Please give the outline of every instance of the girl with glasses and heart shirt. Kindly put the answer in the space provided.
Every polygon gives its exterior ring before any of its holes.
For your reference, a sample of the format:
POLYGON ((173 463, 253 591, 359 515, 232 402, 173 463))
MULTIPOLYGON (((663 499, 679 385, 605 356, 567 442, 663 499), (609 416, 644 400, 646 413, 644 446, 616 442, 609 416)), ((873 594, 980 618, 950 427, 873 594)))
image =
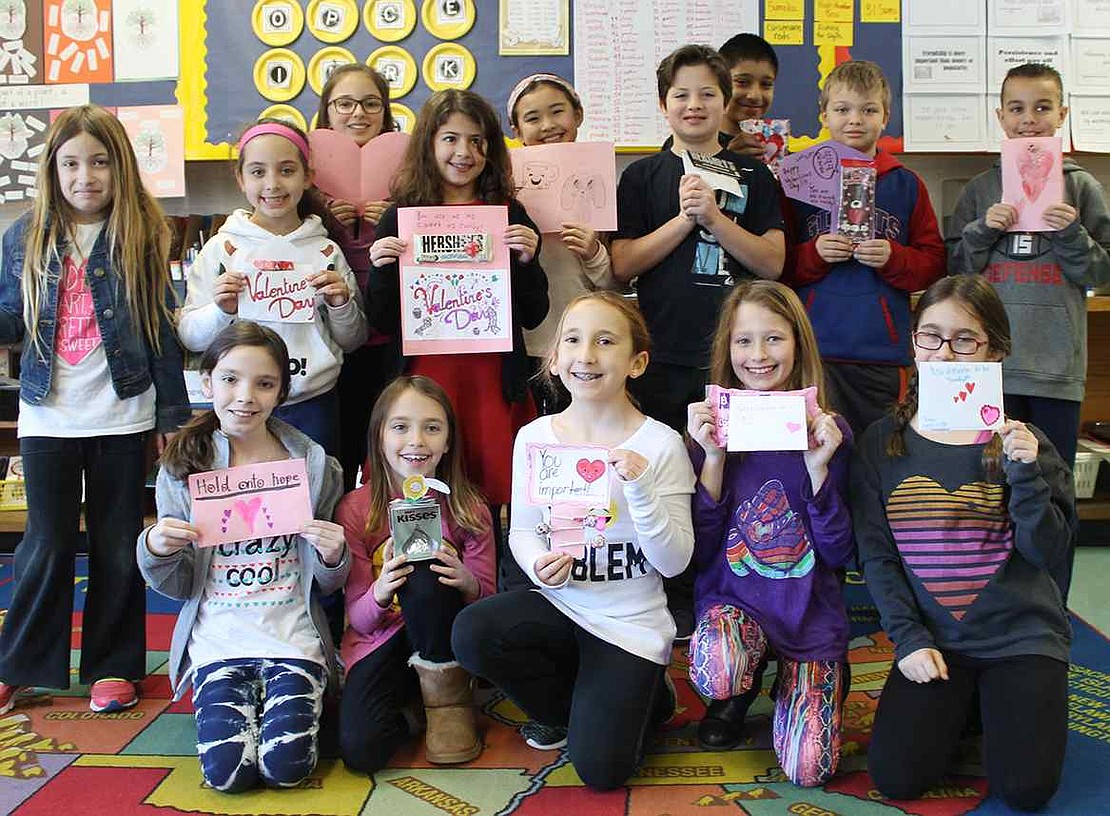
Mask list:
MULTIPOLYGON (((879 791, 895 800, 919 798, 943 777, 967 721, 975 716, 974 699, 978 694, 986 749, 984 759, 991 792, 1017 810, 1035 810, 1047 803, 1058 787, 1066 742, 1070 627, 1060 588, 1076 518, 1071 472, 1046 437, 1033 426, 1007 419, 997 432, 923 430, 918 426, 916 374, 903 401, 866 431, 857 446, 850 485, 855 535, 867 582, 893 646, 895 662, 885 684, 875 718, 868 767, 879 791)), ((915 361, 1000 361, 1011 351, 1011 340, 1006 308, 989 282, 979 276, 958 276, 939 280, 920 298, 913 319, 915 361)))

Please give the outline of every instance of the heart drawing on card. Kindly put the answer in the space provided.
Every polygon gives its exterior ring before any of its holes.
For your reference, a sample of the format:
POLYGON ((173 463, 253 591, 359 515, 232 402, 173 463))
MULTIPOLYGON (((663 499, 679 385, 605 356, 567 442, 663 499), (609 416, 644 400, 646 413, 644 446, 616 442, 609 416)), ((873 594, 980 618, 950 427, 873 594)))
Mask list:
POLYGON ((985 425, 989 426, 994 424, 1001 416, 1001 410, 996 406, 985 404, 980 409, 980 415, 985 425))
POLYGON ((246 525, 249 532, 253 534, 254 530, 255 520, 262 505, 262 498, 257 496, 249 500, 238 500, 232 505, 233 509, 243 520, 246 525))
POLYGON ((1031 202, 1037 199, 1046 186, 1048 178, 1054 164, 1054 156, 1035 144, 1029 144, 1025 152, 1018 157, 1018 169, 1021 180, 1022 188, 1027 200, 1031 202))
POLYGON ((970 394, 974 392, 975 386, 975 382, 968 382, 964 384, 965 390, 970 394))
POLYGON ((953 402, 956 403, 966 400, 968 393, 962 389, 959 393, 953 396, 953 402))
POLYGON ((604 475, 606 468, 605 462, 601 460, 590 460, 583 458, 576 463, 576 471, 581 478, 588 483, 593 483, 604 475))
POLYGON ((786 421, 786 427, 789 433, 795 433, 801 429, 802 427, 801 423, 790 421, 786 421))

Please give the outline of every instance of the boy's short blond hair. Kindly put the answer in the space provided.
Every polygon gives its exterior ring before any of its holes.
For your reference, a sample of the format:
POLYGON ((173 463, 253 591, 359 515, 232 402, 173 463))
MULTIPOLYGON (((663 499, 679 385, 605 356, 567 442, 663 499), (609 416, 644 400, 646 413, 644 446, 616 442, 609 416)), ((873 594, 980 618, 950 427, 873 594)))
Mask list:
POLYGON ((892 96, 890 86, 880 66, 872 61, 860 60, 852 60, 837 65, 828 76, 821 88, 819 98, 819 111, 824 112, 828 103, 831 85, 841 85, 860 94, 877 93, 881 96, 885 114, 890 114, 892 96))

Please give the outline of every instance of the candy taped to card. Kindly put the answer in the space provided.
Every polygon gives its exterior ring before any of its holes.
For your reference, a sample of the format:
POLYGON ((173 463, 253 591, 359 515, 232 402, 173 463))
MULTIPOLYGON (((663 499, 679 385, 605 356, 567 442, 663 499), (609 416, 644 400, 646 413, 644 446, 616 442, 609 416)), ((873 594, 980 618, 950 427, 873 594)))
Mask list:
POLYGON ((584 558, 587 548, 601 546, 606 542, 602 532, 610 518, 609 511, 598 507, 592 501, 555 501, 550 507, 548 516, 549 522, 544 529, 548 537, 551 550, 566 553, 575 558, 584 558))
POLYGON ((482 233, 447 233, 443 234, 412 234, 414 263, 478 263, 491 261, 493 252, 490 235, 482 233))
POLYGON ((874 163, 844 158, 841 162, 841 175, 840 192, 833 233, 847 236, 854 245, 875 238, 875 188, 877 175, 874 163))
POLYGON ((391 502, 389 508, 389 521, 394 544, 394 554, 405 554, 409 561, 426 560, 431 559, 442 547, 441 509, 438 503, 433 497, 416 500, 399 499, 391 502))

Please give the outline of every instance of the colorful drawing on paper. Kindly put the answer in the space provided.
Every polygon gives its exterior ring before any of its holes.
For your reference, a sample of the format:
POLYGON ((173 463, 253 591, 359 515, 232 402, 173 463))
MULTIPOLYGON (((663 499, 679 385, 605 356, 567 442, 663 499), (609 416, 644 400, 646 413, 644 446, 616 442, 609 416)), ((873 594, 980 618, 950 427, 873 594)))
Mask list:
POLYGON ((192 524, 201 531, 198 546, 207 547, 230 542, 298 533, 313 516, 305 460, 301 458, 248 465, 190 475, 188 480, 192 506, 192 524))
POLYGON ((4 202, 17 202, 30 200, 36 196, 38 160, 44 148, 45 136, 48 125, 46 110, 10 110, 0 113, 0 196, 4 202))
POLYGON ((841 180, 841 163, 845 158, 860 161, 872 161, 867 155, 833 140, 828 140, 805 150, 785 156, 780 164, 779 179, 785 194, 790 198, 801 201, 834 213, 838 204, 841 180))
POLYGON ((606 507, 610 504, 610 482, 608 464, 609 450, 599 446, 548 445, 537 443, 529 443, 526 450, 527 464, 527 494, 529 503, 537 505, 550 505, 555 501, 585 501, 593 506, 606 507))
POLYGON ((295 323, 314 322, 316 310, 316 289, 308 282, 314 270, 310 264, 299 263, 286 259, 268 259, 255 257, 236 262, 235 267, 246 275, 246 286, 239 296, 238 318, 262 322, 295 323))
POLYGON ((584 224, 597 231, 611 231, 616 229, 615 172, 614 144, 610 142, 577 142, 523 147, 511 151, 514 179, 520 200, 543 233, 559 232, 565 222, 584 224))
POLYGON ((112 5, 110 0, 46 0, 43 33, 45 57, 45 81, 51 84, 76 83, 105 83, 113 81, 112 24, 112 5))
POLYGON ((180 32, 177 3, 148 0, 113 0, 115 81, 136 81, 166 79, 176 79, 179 73, 179 44, 180 32))
POLYGON ((1001 144, 1002 190, 1002 201, 1013 205, 1017 208, 1019 217, 1016 223, 1011 226, 1009 231, 1032 232, 1053 230, 1044 221, 1044 212, 1047 207, 1064 202, 1064 193, 1061 136, 1006 139, 1001 144))
POLYGON ((181 197, 185 195, 184 112, 182 107, 174 105, 158 106, 122 107, 117 110, 117 116, 127 131, 139 165, 140 174, 148 192, 157 197, 181 197))
POLYGON ((938 362, 918 362, 919 394, 918 423, 923 430, 947 431, 968 430, 980 431, 997 429, 1004 422, 1003 405, 1002 364, 998 362, 938 362))
POLYGON ((41 71, 43 51, 42 3, 25 0, 4 0, 0 5, 0 84, 24 84, 41 81, 41 71))

